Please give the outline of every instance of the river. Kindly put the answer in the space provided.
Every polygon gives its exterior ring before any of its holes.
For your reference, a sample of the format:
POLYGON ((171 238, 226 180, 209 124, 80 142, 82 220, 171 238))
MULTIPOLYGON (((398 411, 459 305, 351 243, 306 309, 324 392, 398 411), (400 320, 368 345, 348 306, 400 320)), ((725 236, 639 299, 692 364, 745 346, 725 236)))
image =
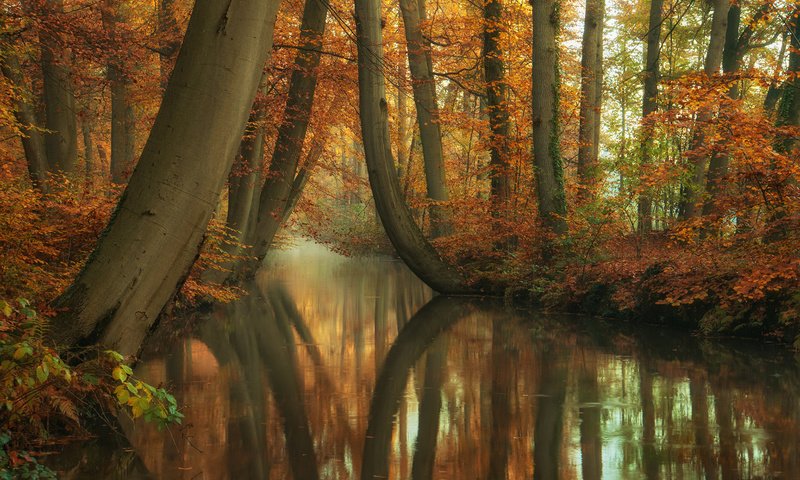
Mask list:
POLYGON ((135 373, 152 384, 169 386, 186 416, 184 425, 161 432, 149 424, 125 422, 126 438, 102 438, 72 446, 50 461, 63 478, 273 479, 356 479, 360 478, 513 479, 800 478, 800 360, 786 348, 765 343, 700 339, 675 330, 515 309, 494 300, 437 297, 397 261, 386 257, 344 258, 310 242, 273 255, 250 287, 251 294, 233 303, 171 322, 152 336, 135 373))

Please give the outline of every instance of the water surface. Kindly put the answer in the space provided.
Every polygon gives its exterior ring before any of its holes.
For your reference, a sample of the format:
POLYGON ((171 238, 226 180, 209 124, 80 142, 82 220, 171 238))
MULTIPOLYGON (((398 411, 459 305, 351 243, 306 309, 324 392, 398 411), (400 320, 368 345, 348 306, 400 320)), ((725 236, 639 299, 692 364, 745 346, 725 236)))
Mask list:
POLYGON ((701 340, 674 331, 615 325, 597 320, 514 310, 494 301, 436 297, 399 262, 382 257, 346 259, 310 243, 273 255, 245 298, 161 330, 152 338, 136 373, 151 383, 168 385, 186 414, 185 425, 165 433, 141 422, 127 428, 130 446, 104 438, 75 447, 56 462, 65 478, 263 479, 355 479, 359 478, 432 479, 800 478, 800 378, 797 359, 786 349, 772 345, 701 340))

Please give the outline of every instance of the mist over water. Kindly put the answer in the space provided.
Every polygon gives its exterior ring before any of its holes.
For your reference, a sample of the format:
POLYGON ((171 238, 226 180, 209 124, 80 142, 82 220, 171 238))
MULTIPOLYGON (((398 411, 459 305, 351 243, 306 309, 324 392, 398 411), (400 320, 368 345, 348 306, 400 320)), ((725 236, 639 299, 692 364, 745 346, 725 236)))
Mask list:
POLYGON ((166 434, 142 422, 125 428, 130 446, 105 438, 75 446, 51 461, 66 478, 306 479, 405 478, 469 479, 578 478, 800 478, 800 374, 796 357, 781 346, 699 339, 667 329, 614 325, 600 320, 516 310, 488 300, 437 297, 399 262, 387 257, 344 258, 312 243, 304 243, 271 256, 244 298, 157 331, 136 372, 149 383, 169 386, 186 416, 184 426, 166 434))

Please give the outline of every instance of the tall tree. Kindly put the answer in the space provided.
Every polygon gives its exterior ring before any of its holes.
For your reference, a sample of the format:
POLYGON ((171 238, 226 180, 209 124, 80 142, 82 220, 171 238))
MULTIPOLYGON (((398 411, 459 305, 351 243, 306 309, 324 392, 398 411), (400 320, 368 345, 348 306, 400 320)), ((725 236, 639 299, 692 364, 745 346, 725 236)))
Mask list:
POLYGON ((35 106, 30 98, 31 94, 30 90, 27 86, 22 72, 20 62, 13 50, 13 46, 7 45, 7 50, 0 59, 0 70, 17 90, 14 108, 14 116, 19 125, 20 137, 24 151, 30 179, 33 186, 43 192, 48 192, 48 167, 44 139, 39 127, 39 123, 36 117, 35 106))
POLYGON ((483 52, 484 74, 486 85, 487 108, 491 133, 490 146, 491 182, 491 191, 492 213, 494 217, 501 218, 505 214, 511 194, 509 176, 509 114, 507 104, 507 85, 505 79, 505 68, 500 41, 500 36, 502 29, 502 4, 500 0, 490 0, 484 5, 483 44, 483 52))
MULTIPOLYGON (((445 170, 436 89, 433 77, 430 43, 423 34, 420 23, 425 21, 425 0, 399 0, 407 42, 408 59, 412 82, 412 87, 424 162, 427 193, 428 197, 435 202, 445 202, 449 200, 445 170)), ((429 209, 432 228, 432 236, 436 237, 446 233, 449 229, 446 211, 441 205, 434 204, 429 209)))
MULTIPOLYGON (((697 218, 701 212, 708 158, 704 151, 707 143, 705 131, 713 117, 713 107, 709 105, 704 105, 697 114, 694 134, 690 147, 692 151, 690 159, 690 176, 684 188, 684 194, 681 200, 680 213, 683 219, 697 218)), ((729 0, 713 0, 713 13, 709 44, 704 64, 704 75, 709 78, 719 73, 721 66, 728 22, 729 0)))
MULTIPOLYGON (((643 82, 642 117, 644 124, 642 131, 641 156, 641 164, 642 170, 645 175, 652 162, 653 138, 653 131, 646 118, 657 110, 658 86, 660 82, 660 43, 662 20, 663 0, 651 0, 650 6, 649 21, 645 54, 645 66, 643 74, 643 82)), ((651 193, 643 188, 638 200, 638 229, 640 233, 649 233, 652 228, 652 204, 651 193)))
MULTIPOLYGON (((77 160, 77 131, 76 112, 70 68, 71 55, 59 34, 51 28, 42 28, 40 32, 42 77, 43 83, 43 98, 45 109, 45 147, 50 169, 66 173, 74 172, 77 160)), ((44 3, 45 13, 52 18, 64 15, 63 0, 46 0, 44 3)))
POLYGON ((320 61, 327 14, 327 4, 322 0, 306 0, 300 32, 300 45, 294 64, 283 121, 280 125, 268 173, 258 199, 256 224, 252 234, 253 253, 258 258, 262 258, 266 253, 283 221, 283 213, 290 197, 291 188, 295 178, 307 131, 317 84, 317 71, 320 61))
POLYGON ((107 76, 110 83, 111 99, 111 178, 114 183, 123 183, 135 160, 135 120, 133 106, 130 91, 131 82, 129 73, 122 54, 126 42, 124 33, 130 10, 127 0, 106 0, 103 12, 103 20, 109 36, 116 47, 109 60, 107 76))
POLYGON ((358 41, 359 106, 362 137, 369 178, 377 211, 388 236, 400 256, 414 273, 435 290, 444 293, 463 293, 472 289, 466 287, 460 274, 451 266, 444 262, 419 229, 401 191, 391 150, 388 122, 388 107, 385 97, 384 63, 383 56, 380 5, 379 0, 356 0, 355 7, 358 41))
POLYGON ((552 232, 560 235, 566 233, 568 229, 566 218, 566 199, 564 185, 564 176, 560 145, 560 122, 559 113, 560 91, 560 77, 557 39, 560 31, 560 0, 532 0, 533 29, 532 56, 532 80, 533 84, 532 105, 533 139, 533 157, 537 190, 539 215, 544 225, 552 232))
MULTIPOLYGON (((769 2, 761 5, 756 11, 751 20, 740 33, 741 17, 741 6, 737 3, 729 6, 727 28, 722 56, 722 70, 725 75, 732 76, 740 70, 743 58, 750 45, 754 30, 754 25, 766 15, 771 7, 769 2)), ((730 161, 729 153, 724 150, 715 152, 710 161, 706 179, 706 186, 707 196, 703 204, 702 214, 707 216, 718 211, 718 198, 724 186, 724 182, 727 175, 730 161)), ((739 82, 734 82, 726 93, 730 100, 740 100, 739 82)), ((727 120, 730 108, 723 104, 720 113, 721 119, 727 120)))
POLYGON ((604 4, 604 0, 586 0, 586 6, 582 44, 580 113, 578 160, 577 168, 580 187, 579 196, 582 201, 594 199, 598 173, 600 112, 600 103, 602 96, 602 51, 604 4))
POLYGON ((195 3, 182 48, 146 145, 113 217, 87 264, 71 286, 54 304, 60 313, 52 320, 50 335, 57 343, 68 345, 84 342, 99 342, 126 354, 136 354, 144 337, 187 274, 197 255, 209 221, 234 158, 272 41, 272 36, 279 0, 208 0, 195 3))

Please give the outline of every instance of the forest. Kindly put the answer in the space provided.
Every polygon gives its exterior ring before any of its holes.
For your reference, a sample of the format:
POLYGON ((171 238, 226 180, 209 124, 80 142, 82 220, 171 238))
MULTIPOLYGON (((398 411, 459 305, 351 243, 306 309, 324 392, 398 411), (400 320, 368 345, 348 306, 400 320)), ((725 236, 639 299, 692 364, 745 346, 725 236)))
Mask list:
MULTIPOLYGON (((800 347, 800 2, 762 0, 97 0, 1 0, 0 13, 0 402, 0 478, 46 478, 54 472, 39 461, 48 446, 87 436, 112 416, 140 417, 165 429, 180 424, 186 411, 168 384, 134 371, 145 350, 160 343, 158 332, 198 313, 254 301, 253 281, 270 274, 272 256, 309 240, 343 256, 399 259, 426 287, 446 298, 494 299, 508 307, 585 315, 600 322, 671 329, 705 338, 745 337, 780 350, 800 347)), ((434 304, 416 301, 393 308, 407 319, 434 304)), ((369 448, 364 445, 362 478, 369 478, 369 448)), ((287 305, 262 294, 276 312, 287 305)), ((397 312, 398 343, 404 327, 397 312)), ((299 344, 306 332, 295 325, 299 344)))

